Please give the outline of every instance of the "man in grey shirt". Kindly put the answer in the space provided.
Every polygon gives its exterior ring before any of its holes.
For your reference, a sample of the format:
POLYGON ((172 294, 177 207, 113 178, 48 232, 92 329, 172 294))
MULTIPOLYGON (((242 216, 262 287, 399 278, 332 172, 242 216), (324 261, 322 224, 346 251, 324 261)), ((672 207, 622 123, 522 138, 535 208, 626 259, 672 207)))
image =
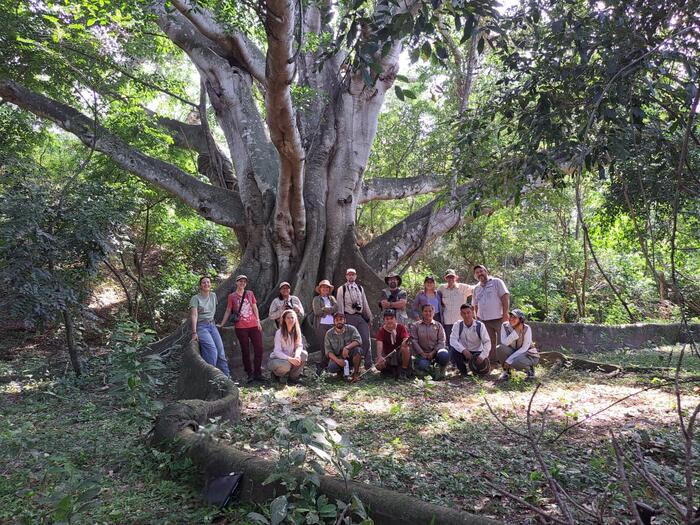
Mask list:
POLYGON ((449 362, 450 356, 449 352, 446 348, 446 342, 445 331, 441 323, 436 322, 433 318, 434 313, 433 306, 429 304, 423 304, 421 312, 422 319, 411 325, 410 331, 413 349, 416 356, 415 365, 416 369, 420 371, 429 373, 435 363, 439 368, 435 375, 435 379, 444 379, 446 367, 449 362))

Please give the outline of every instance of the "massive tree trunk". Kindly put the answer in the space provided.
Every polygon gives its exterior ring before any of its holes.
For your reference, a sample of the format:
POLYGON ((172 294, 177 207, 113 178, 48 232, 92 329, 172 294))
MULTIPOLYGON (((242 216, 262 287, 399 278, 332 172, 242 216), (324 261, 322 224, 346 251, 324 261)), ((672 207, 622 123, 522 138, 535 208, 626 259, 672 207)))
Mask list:
MULTIPOLYGON (((198 153, 198 168, 208 183, 169 163, 148 156, 72 107, 32 91, 10 79, 0 79, 0 97, 55 123, 126 170, 164 189, 211 221, 234 228, 244 252, 237 273, 246 273, 264 312, 281 280, 291 281, 295 293, 308 305, 318 279, 327 278, 340 285, 346 266, 358 266, 359 278, 372 294, 381 284, 379 277, 396 268, 433 239, 458 225, 462 216, 459 205, 438 206, 436 200, 360 250, 354 233, 357 205, 373 200, 402 198, 441 190, 441 183, 429 176, 400 179, 363 179, 385 95, 396 78, 403 40, 388 40, 374 56, 379 67, 370 71, 349 67, 343 50, 324 58, 324 49, 308 50, 298 36, 329 32, 327 12, 331 5, 321 2, 301 8, 301 3, 288 0, 268 0, 261 17, 267 37, 267 47, 263 52, 242 32, 221 27, 213 13, 189 0, 170 0, 174 10, 168 11, 163 3, 155 2, 153 8, 160 30, 188 56, 200 76, 199 124, 187 124, 150 113, 154 123, 171 133, 176 145, 198 153), (227 156, 215 142, 205 115, 209 104, 226 139, 227 156), (302 110, 294 107, 291 88, 293 83, 314 94, 302 110), (263 113, 255 100, 264 100, 263 113), (324 67, 317 67, 323 57, 324 67)), ((235 285, 230 278, 219 289, 221 301, 235 285)), ((452 195, 469 196, 467 186, 452 195)))

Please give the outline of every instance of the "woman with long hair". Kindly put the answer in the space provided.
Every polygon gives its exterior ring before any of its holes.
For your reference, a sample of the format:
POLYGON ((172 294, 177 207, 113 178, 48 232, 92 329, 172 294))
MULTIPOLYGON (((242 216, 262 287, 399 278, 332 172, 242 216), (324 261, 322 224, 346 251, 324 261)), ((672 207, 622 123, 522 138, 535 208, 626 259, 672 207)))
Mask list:
POLYGON ((282 384, 290 383, 294 384, 298 383, 304 364, 308 358, 308 352, 303 349, 302 335, 297 315, 294 310, 289 309, 282 312, 280 327, 275 333, 274 348, 270 356, 268 364, 273 379, 277 378, 282 384))

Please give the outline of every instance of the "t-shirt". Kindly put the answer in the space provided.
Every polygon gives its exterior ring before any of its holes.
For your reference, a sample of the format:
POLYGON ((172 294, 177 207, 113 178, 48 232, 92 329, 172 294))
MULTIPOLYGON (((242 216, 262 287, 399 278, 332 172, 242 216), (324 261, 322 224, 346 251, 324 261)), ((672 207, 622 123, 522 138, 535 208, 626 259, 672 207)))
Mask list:
MULTIPOLYGON (((382 290, 382 294, 381 298, 382 300, 386 299, 390 302, 397 302, 403 300, 407 300, 407 292, 401 288, 397 288, 394 290, 387 288, 382 290)), ((406 307, 402 308, 403 309, 395 308, 396 316, 398 323, 404 323, 408 322, 408 316, 406 312, 406 307)))
MULTIPOLYGON (((320 323, 321 324, 328 325, 332 325, 333 323, 333 314, 328 314, 321 318, 320 323)), ((332 303, 328 296, 327 297, 321 296, 321 299, 324 305, 324 308, 328 308, 332 307, 332 303)))
POLYGON ((480 283, 475 286, 472 301, 473 305, 478 306, 477 315, 478 319, 485 321, 499 319, 503 318, 503 310, 501 301, 502 295, 510 293, 501 278, 488 277, 485 286, 480 283))
POLYGON ((452 325, 461 319, 460 312, 461 305, 467 302, 468 297, 472 295, 473 287, 467 284, 457 282, 455 288, 450 288, 444 284, 437 289, 441 292, 444 305, 444 310, 442 313, 442 323, 445 325, 452 325))
POLYGON ((247 290, 244 292, 245 298, 241 307, 240 305, 241 297, 236 291, 229 295, 228 300, 228 306, 232 314, 238 313, 240 307, 239 320, 234 324, 235 328, 253 328, 258 326, 258 320, 253 310, 252 306, 256 304, 256 299, 253 292, 247 290))
POLYGON ((382 354, 387 355, 392 351, 400 348, 402 342, 409 337, 409 332, 405 325, 398 323, 395 330, 394 340, 392 343, 392 333, 381 327, 378 332, 375 339, 382 342, 382 354))
POLYGON ((358 330, 354 326, 346 324, 343 331, 338 334, 334 328, 329 329, 326 333, 324 343, 324 349, 325 355, 332 353, 337 357, 341 357, 343 347, 347 346, 351 341, 357 341, 361 346, 362 340, 358 330))
POLYGON ((213 321, 215 315, 217 302, 217 298, 215 292, 210 292, 208 297, 204 297, 200 294, 197 294, 192 297, 189 304, 190 309, 197 308, 198 317, 198 321, 213 321))

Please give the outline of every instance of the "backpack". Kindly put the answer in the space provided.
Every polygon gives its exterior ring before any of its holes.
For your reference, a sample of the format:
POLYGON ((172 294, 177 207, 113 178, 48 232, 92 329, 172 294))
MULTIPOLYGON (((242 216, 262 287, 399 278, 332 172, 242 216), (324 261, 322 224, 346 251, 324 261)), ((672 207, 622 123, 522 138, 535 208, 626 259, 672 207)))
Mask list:
MULTIPOLYGON (((476 331, 480 341, 482 340, 482 322, 478 320, 475 320, 476 324, 476 331)), ((464 329, 464 323, 463 319, 460 323, 459 328, 458 337, 461 337, 462 334, 464 329)))

